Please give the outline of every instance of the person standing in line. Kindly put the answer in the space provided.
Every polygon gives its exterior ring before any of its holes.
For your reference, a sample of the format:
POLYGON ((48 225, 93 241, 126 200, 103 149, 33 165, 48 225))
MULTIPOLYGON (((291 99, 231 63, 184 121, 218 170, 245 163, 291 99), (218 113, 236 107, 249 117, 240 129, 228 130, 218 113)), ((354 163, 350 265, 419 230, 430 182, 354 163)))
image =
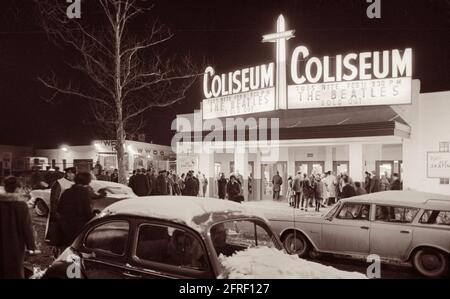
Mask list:
POLYGON ((370 193, 371 179, 370 174, 367 170, 365 173, 364 189, 365 189, 367 193, 370 193))
POLYGON ((58 245, 62 251, 63 250, 71 245, 81 231, 85 224, 91 220, 94 216, 92 205, 92 193, 89 187, 91 180, 91 175, 88 173, 78 173, 74 179, 75 183, 71 188, 63 192, 57 206, 58 222, 59 230, 61 233, 61 238, 58 245))
POLYGON ((59 254, 57 247, 59 235, 58 227, 57 223, 58 219, 57 212, 57 206, 60 198, 63 192, 68 189, 74 184, 74 180, 76 173, 76 167, 65 168, 65 173, 64 178, 60 179, 54 183, 51 189, 50 198, 49 217, 48 215, 45 237, 45 241, 50 245, 54 247, 54 254, 56 258, 59 254))
POLYGON ((206 174, 202 174, 202 193, 203 197, 207 197, 206 196, 208 185, 208 180, 205 175, 206 174))
POLYGON ((382 175, 380 181, 380 191, 385 191, 390 190, 390 183, 386 175, 382 175))
POLYGON ((360 182, 355 182, 355 192, 357 196, 367 194, 366 190, 363 188, 362 187, 360 182))
POLYGON ((323 180, 321 179, 321 175, 319 174, 317 174, 315 179, 314 186, 315 207, 315 211, 320 213, 320 209, 324 195, 325 189, 323 180))
POLYGON ((227 183, 228 183, 224 173, 221 173, 221 175, 218 181, 218 191, 219 199, 224 199, 226 198, 227 188, 227 183))
POLYGON ((194 181, 194 195, 192 196, 199 196, 200 190, 200 183, 199 176, 200 172, 199 171, 197 175, 194 175, 194 171, 192 177, 192 178, 194 181))
POLYGON ((375 193, 380 191, 380 180, 375 171, 372 171, 371 175, 370 186, 370 193, 375 193))
POLYGON ((167 178, 167 171, 163 170, 159 172, 159 175, 157 179, 157 195, 168 195, 169 193, 169 188, 167 178))
POLYGON ((35 237, 35 233, 33 229, 31 217, 27 203, 21 194, 17 193, 20 186, 16 177, 11 176, 4 179, 4 187, 5 193, 0 195, 0 279, 25 279, 24 268, 25 249, 32 254, 37 254, 40 252, 36 248, 35 237))
POLYGON ((278 201, 280 197, 281 185, 282 187, 283 181, 278 171, 277 171, 276 175, 272 178, 273 192, 273 199, 274 201, 278 201))
POLYGON ((392 182, 390 190, 398 190, 396 191, 402 190, 401 182, 398 174, 396 173, 394 173, 392 177, 392 182))
POLYGON ((289 176, 288 179, 288 188, 287 197, 289 206, 292 207, 294 206, 295 197, 295 193, 293 189, 293 184, 294 182, 292 176, 289 176))
POLYGON ((241 195, 241 187, 239 183, 234 175, 231 175, 230 177, 230 181, 227 186, 227 190, 228 198, 229 200, 237 202, 241 202, 243 201, 243 197, 241 195))
POLYGON ((119 178, 118 169, 114 169, 113 173, 111 175, 111 179, 110 177, 111 182, 119 183, 117 182, 119 182, 119 178))
POLYGON ((344 176, 342 180, 343 180, 343 188, 341 196, 341 200, 342 199, 348 198, 356 196, 356 192, 354 188, 350 183, 350 180, 348 176, 344 176))
POLYGON ((301 172, 298 172, 294 180, 293 186, 293 190, 295 194, 294 203, 294 208, 299 209, 300 201, 300 200, 302 196, 302 176, 301 172))

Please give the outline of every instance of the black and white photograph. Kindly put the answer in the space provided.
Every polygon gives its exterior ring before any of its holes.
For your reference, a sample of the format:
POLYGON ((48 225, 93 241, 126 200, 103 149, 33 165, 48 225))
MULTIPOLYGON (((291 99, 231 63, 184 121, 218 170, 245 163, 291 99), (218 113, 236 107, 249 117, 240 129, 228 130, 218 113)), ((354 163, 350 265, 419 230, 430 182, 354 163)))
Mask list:
POLYGON ((443 281, 450 279, 450 0, 1 0, 0 13, 0 280, 90 280, 195 279, 172 289, 177 294, 212 296, 219 294, 274 294, 270 280, 399 280, 443 281), (195 284, 203 280, 223 280, 221 287, 195 284))

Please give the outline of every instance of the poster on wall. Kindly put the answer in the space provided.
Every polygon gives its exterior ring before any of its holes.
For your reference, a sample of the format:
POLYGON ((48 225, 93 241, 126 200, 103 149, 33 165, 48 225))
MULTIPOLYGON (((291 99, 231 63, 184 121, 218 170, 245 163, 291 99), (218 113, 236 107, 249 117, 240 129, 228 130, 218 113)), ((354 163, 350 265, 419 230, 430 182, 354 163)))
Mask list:
POLYGON ((450 178, 450 152, 429 152, 427 160, 427 178, 450 178))

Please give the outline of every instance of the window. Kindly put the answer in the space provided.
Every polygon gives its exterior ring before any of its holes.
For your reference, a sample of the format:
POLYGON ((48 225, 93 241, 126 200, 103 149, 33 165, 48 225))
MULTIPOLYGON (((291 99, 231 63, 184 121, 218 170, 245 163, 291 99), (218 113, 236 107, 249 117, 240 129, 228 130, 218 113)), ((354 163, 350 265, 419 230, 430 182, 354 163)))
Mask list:
POLYGON ((217 255, 221 255, 230 256, 237 252, 248 248, 262 246, 271 248, 276 247, 272 233, 262 226, 250 220, 243 220, 239 221, 231 221, 217 224, 211 228, 210 232, 212 241, 216 250, 217 255))
POLYGON ((129 223, 125 221, 115 221, 113 222, 109 222, 98 226, 89 232, 85 240, 85 247, 89 249, 94 251, 98 251, 109 254, 121 256, 125 254, 126 247, 128 242, 129 228, 129 223))
POLYGON ((450 150, 450 146, 449 142, 440 142, 439 145, 439 152, 449 152, 450 150))
POLYGON ((450 178, 440 178, 440 184, 443 185, 450 185, 450 178))
POLYGON ((140 226, 135 256, 141 261, 181 267, 188 269, 201 271, 207 269, 207 265, 206 256, 199 240, 189 233, 183 230, 172 227, 160 225, 145 225, 140 226))
POLYGON ((450 212, 448 211, 436 211, 428 210, 426 211, 425 211, 420 220, 420 223, 425 224, 430 224, 445 225, 450 226, 450 212))
POLYGON ((375 219, 376 221, 396 223, 411 223, 417 214, 419 209, 415 208, 401 207, 381 206, 377 206, 376 211, 376 215, 375 219))
POLYGON ((338 219, 355 220, 367 220, 368 222, 370 215, 370 205, 368 204, 352 203, 345 203, 339 213, 337 217, 338 219))

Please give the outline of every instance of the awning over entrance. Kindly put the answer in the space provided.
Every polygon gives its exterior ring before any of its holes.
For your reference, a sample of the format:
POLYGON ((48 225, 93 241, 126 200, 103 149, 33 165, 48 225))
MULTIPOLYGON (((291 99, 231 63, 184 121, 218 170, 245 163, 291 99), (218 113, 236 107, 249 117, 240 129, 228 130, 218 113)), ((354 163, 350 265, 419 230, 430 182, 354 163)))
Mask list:
MULTIPOLYGON (((270 119, 278 118, 279 122, 279 140, 319 139, 328 138, 364 137, 381 136, 395 136, 408 138, 410 133, 410 128, 406 122, 389 106, 376 106, 374 107, 360 107, 340 108, 285 110, 281 110, 265 113, 251 114, 233 118, 221 119, 223 125, 226 129, 223 133, 223 140, 228 140, 226 131, 237 131, 234 121, 226 121, 240 119, 245 121, 246 125, 245 136, 246 141, 250 141, 254 140, 255 134, 251 134, 250 131, 260 129, 260 119, 267 119, 267 123, 270 124, 270 119)), ((194 137, 207 136, 211 131, 193 133, 194 137)), ((269 127, 267 134, 267 138, 271 141, 271 131, 269 127)), ((239 134, 234 134, 236 141, 239 134)))

